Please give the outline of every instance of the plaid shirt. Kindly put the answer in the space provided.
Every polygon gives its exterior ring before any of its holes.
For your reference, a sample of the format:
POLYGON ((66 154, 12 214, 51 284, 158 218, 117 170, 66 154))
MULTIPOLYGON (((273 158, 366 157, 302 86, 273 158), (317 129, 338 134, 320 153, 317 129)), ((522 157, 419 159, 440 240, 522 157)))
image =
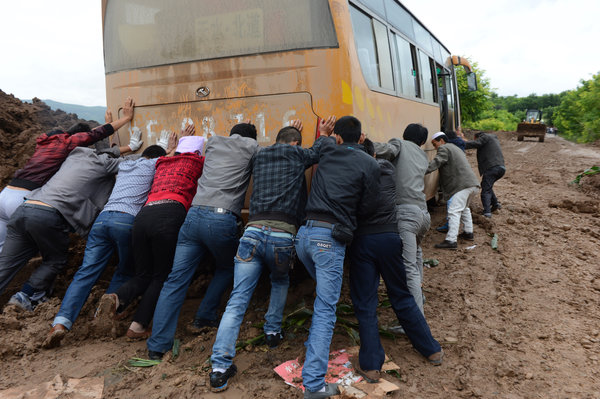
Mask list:
POLYGON ((249 220, 280 220, 298 226, 304 218, 304 213, 307 197, 305 170, 319 161, 319 150, 324 140, 318 138, 312 148, 306 149, 299 146, 276 143, 259 151, 254 157, 251 162, 253 174, 253 188, 250 201, 249 220))
POLYGON ((27 162, 23 168, 18 170, 15 174, 9 185, 33 190, 42 186, 58 171, 60 167, 72 150, 80 146, 85 147, 95 143, 113 134, 114 130, 111 124, 106 124, 93 129, 91 132, 81 132, 70 135, 66 133, 57 134, 49 136, 45 133, 39 136, 36 141, 36 148, 34 154, 27 162))

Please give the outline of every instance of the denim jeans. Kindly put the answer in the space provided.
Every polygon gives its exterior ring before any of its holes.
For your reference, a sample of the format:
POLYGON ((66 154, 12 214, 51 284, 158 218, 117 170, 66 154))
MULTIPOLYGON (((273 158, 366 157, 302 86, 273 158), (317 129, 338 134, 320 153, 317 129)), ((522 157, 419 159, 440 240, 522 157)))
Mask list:
POLYGON ((214 345, 211 359, 213 367, 227 369, 231 366, 235 353, 235 347, 241 323, 261 274, 264 267, 269 268, 271 281, 271 293, 268 310, 265 316, 264 330, 266 334, 280 332, 289 284, 289 269, 294 254, 293 237, 291 233, 272 232, 268 227, 258 228, 250 227, 245 232, 240 241, 235 261, 234 278, 234 287, 221 320, 214 345))
POLYGON ((88 236, 83 262, 75 274, 71 283, 68 288, 64 297, 59 311, 54 320, 53 325, 61 324, 70 330, 87 299, 93 287, 105 269, 112 254, 116 248, 119 259, 119 263, 106 293, 113 292, 133 276, 134 272, 131 245, 131 239, 134 216, 126 213, 113 211, 103 211, 97 218, 88 236))
POLYGON ((422 314, 424 314, 423 309, 424 300, 422 291, 423 273, 423 254, 420 244, 425 234, 430 229, 430 216, 426 207, 422 207, 415 205, 405 204, 407 205, 397 205, 396 209, 399 233, 403 243, 402 250, 403 261, 406 272, 406 279, 410 293, 412 294, 422 314))
POLYGON ((350 289, 355 315, 358 319, 360 340, 359 362, 362 370, 380 370, 385 360, 385 353, 380 341, 377 313, 377 307, 379 303, 378 290, 381 275, 385 283, 390 302, 395 313, 413 346, 423 355, 427 357, 441 350, 440 345, 432 336, 429 327, 408 288, 403 261, 401 237, 396 233, 381 233, 377 234, 362 235, 355 238, 350 249, 350 289))
POLYGON ((473 226, 471 212, 469 206, 470 200, 478 192, 478 187, 469 187, 456 193, 447 201, 448 223, 448 231, 446 236, 446 240, 452 242, 456 242, 458 235, 461 222, 464 227, 464 231, 468 233, 473 233, 473 226))
POLYGON ((313 307, 313 316, 308 339, 305 343, 306 351, 306 357, 302 373, 304 386, 311 392, 319 391, 326 383, 324 379, 327 369, 331 341, 336 320, 336 305, 339 299, 342 282, 344 256, 345 258, 345 245, 331 237, 331 229, 320 227, 312 227, 310 219, 306 225, 300 228, 296 237, 296 252, 310 275, 316 282, 316 295, 313 307))
POLYGON ((8 225, 7 236, 3 250, 0 254, 0 293, 2 293, 21 268, 34 256, 39 252, 42 257, 42 263, 31 275, 25 285, 37 293, 43 292, 50 294, 56 276, 63 270, 67 263, 70 227, 60 213, 55 208, 25 203, 16 209, 8 225))
POLYGON ((223 293, 231 286, 234 272, 234 257, 236 253, 238 244, 237 219, 234 214, 221 214, 194 205, 188 212, 187 216, 180 230, 172 270, 162 288, 156 307, 153 320, 152 336, 147 341, 148 350, 164 353, 172 348, 179 315, 189 286, 193 278, 196 268, 209 252, 214 256, 216 264, 216 271, 209 285, 195 317, 210 320, 217 320, 217 312, 223 293))
POLYGON ((31 191, 25 190, 14 189, 6 187, 0 193, 0 251, 1 253, 4 244, 7 232, 7 225, 12 215, 15 211, 24 201, 24 197, 28 195, 31 191))
POLYGON ((483 208, 483 213, 491 213, 491 206, 498 206, 498 201, 495 194, 493 190, 493 186, 495 182, 504 176, 506 169, 501 166, 495 166, 485 170, 482 177, 481 186, 481 200, 483 208))

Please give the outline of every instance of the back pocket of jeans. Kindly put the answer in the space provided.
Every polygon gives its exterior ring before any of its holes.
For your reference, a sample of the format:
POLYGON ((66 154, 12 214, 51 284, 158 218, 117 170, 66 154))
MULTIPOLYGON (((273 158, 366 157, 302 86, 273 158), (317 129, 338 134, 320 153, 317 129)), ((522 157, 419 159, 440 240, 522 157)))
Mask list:
POLYGON ((239 243, 236 258, 241 261, 248 262, 252 260, 256 251, 256 247, 258 243, 258 241, 248 237, 242 237, 239 243))
POLYGON ((279 272, 287 272, 289 269, 295 253, 293 246, 288 246, 284 247, 274 247, 274 257, 276 270, 279 272))

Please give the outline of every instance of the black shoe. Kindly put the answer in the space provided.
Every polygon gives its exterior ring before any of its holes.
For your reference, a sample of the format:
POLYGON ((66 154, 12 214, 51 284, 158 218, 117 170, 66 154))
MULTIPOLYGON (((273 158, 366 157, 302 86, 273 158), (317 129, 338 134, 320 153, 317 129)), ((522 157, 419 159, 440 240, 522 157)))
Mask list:
POLYGON ((155 351, 148 350, 148 356, 150 360, 162 360, 164 353, 155 351))
POLYGON ((435 243, 435 248, 450 249, 457 249, 457 243, 446 240, 445 239, 442 243, 436 244, 435 243))
POLYGON ((307 389, 305 390, 304 395, 304 399, 321 399, 328 398, 335 395, 338 395, 340 392, 338 388, 338 384, 332 383, 328 383, 325 387, 325 391, 321 392, 311 392, 307 389))
POLYGON ((189 332, 197 335, 202 334, 213 328, 217 328, 219 325, 219 321, 217 320, 199 319, 195 319, 192 323, 187 326, 188 333, 189 332))
POLYGON ((267 346, 272 349, 276 348, 280 343, 283 339, 283 337, 284 337, 282 332, 278 332, 280 333, 270 334, 266 334, 265 339, 267 346))
POLYGON ((473 232, 467 233, 469 232, 463 232, 459 234, 458 237, 459 238, 470 241, 474 241, 474 237, 473 232))
POLYGON ((213 392, 220 392, 226 390, 228 387, 228 379, 234 376, 237 371, 237 367, 233 363, 224 373, 220 372, 212 372, 209 374, 211 390, 213 392))
POLYGON ((502 208, 501 204, 499 203, 496 204, 491 206, 491 212, 494 212, 502 208))

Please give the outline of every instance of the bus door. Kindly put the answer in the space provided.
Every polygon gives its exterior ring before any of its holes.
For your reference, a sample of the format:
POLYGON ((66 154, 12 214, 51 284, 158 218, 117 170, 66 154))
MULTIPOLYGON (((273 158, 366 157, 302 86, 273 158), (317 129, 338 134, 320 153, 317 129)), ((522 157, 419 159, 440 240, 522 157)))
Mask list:
POLYGON ((443 132, 454 130, 454 103, 453 99, 452 76, 448 70, 437 64, 436 69, 437 75, 440 111, 440 127, 443 132))

